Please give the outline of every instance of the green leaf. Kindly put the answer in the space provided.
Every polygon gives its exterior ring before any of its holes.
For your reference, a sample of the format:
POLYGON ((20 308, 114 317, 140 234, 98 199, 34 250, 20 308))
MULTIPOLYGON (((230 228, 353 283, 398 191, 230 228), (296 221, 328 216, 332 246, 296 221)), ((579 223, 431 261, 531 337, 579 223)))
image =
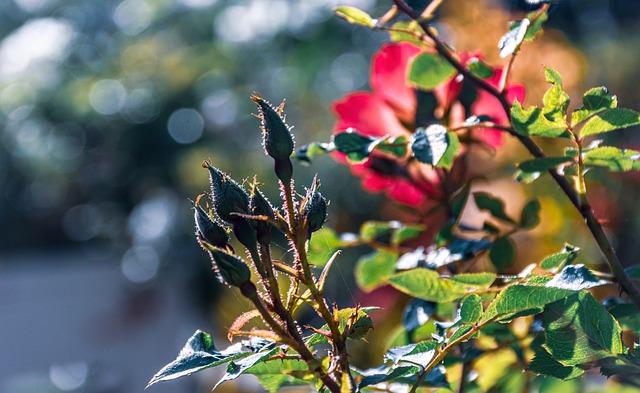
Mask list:
POLYGON ((540 203, 536 198, 526 203, 521 212, 520 223, 519 222, 520 227, 526 229, 530 229, 538 225, 540 221, 539 213, 540 211, 540 203))
POLYGON ((543 375, 550 376, 564 380, 576 378, 584 374, 584 370, 574 366, 565 366, 554 359, 542 346, 544 337, 542 335, 535 338, 530 347, 534 352, 534 356, 528 366, 528 370, 535 373, 543 375))
POLYGON ((395 270, 395 265, 398 258, 398 254, 382 250, 378 250, 373 253, 360 258, 357 263, 355 270, 355 278, 360 288, 367 292, 371 291, 377 287, 386 283, 387 278, 393 274, 395 270))
POLYGON ((426 300, 437 302, 447 302, 455 300, 461 297, 465 292, 465 285, 455 281, 445 278, 441 278, 436 271, 423 268, 417 268, 392 275, 388 280, 393 287, 406 294, 426 300))
POLYGON ((398 30, 406 30, 415 32, 417 34, 423 34, 423 30, 420 28, 419 24, 415 21, 398 21, 393 24, 392 27, 394 30, 389 31, 390 40, 394 42, 409 42, 418 45, 422 45, 422 41, 417 36, 398 30))
POLYGON ((196 372, 228 362, 249 355, 251 352, 243 352, 240 345, 234 345, 223 351, 217 351, 214 345, 211 335, 198 329, 187 341, 175 360, 168 364, 158 371, 148 383, 147 388, 152 385, 158 382, 171 380, 190 375, 196 372))
POLYGON ((374 150, 382 152, 397 158, 402 158, 406 156, 408 149, 408 140, 406 136, 399 136, 397 137, 386 137, 380 140, 381 141, 373 146, 374 150))
POLYGON ((574 291, 563 289, 553 288, 535 285, 528 285, 516 284, 508 287, 499 294, 487 308, 483 316, 483 320, 488 320, 495 317, 510 314, 517 313, 532 309, 537 309, 575 293, 574 291))
POLYGON ((450 169, 453 164, 454 159, 460 146, 459 141, 455 133, 448 132, 444 126, 438 124, 434 124, 426 128, 418 128, 412 136, 411 143, 411 150, 418 161, 432 165, 450 169))
POLYGON ((577 254, 580 249, 577 247, 567 243, 560 252, 550 255, 546 257, 540 262, 540 266, 542 269, 549 270, 561 267, 572 262, 576 258, 577 254))
POLYGON ((409 82, 420 88, 427 90, 431 90, 435 88, 450 79, 456 74, 456 70, 447 60, 436 54, 430 53, 422 53, 416 57, 410 65, 409 78, 409 82))
POLYGON ((375 27, 376 20, 371 17, 368 13, 355 7, 349 6, 339 6, 335 9, 335 13, 340 17, 344 19, 348 22, 352 24, 360 25, 365 26, 371 28, 375 27))
POLYGON ((525 161, 518 164, 518 168, 523 172, 528 173, 540 173, 545 172, 549 170, 554 169, 563 164, 573 161, 573 158, 569 157, 543 157, 541 158, 537 158, 525 161))
POLYGON ((541 176, 541 172, 526 172, 519 170, 517 170, 514 174, 514 179, 519 182, 524 184, 528 184, 532 183, 536 180, 541 176))
POLYGON ((424 367, 428 364, 435 354, 435 350, 438 346, 437 342, 433 340, 429 340, 400 347, 391 348, 387 351, 384 356, 385 361, 390 362, 396 365, 405 363, 412 364, 418 364, 424 367))
POLYGON ((471 324, 477 322, 480 318, 483 310, 482 305, 482 301, 479 295, 475 294, 471 294, 464 299, 461 305, 460 310, 460 314, 461 322, 465 324, 471 324))
POLYGON ((541 32, 543 24, 548 20, 548 15, 546 11, 536 16, 534 12, 527 14, 527 18, 532 21, 532 22, 528 28, 524 38, 525 41, 531 41, 535 38, 537 34, 541 32))
POLYGON ((301 385, 305 385, 310 383, 314 376, 309 371, 305 361, 293 359, 280 359, 276 360, 271 360, 255 364, 246 370, 244 374, 250 374, 256 376, 263 388, 269 392, 278 392, 283 386, 301 385))
POLYGON ((640 333, 640 312, 637 307, 633 304, 629 303, 623 303, 621 304, 617 304, 608 309, 609 311, 623 327, 632 331, 636 333, 636 334, 640 333))
POLYGON ((362 135, 352 129, 348 129, 347 131, 337 134, 333 136, 333 143, 336 150, 347 155, 348 159, 353 162, 362 162, 367 158, 373 149, 377 139, 362 135))
POLYGON ((504 203, 501 199, 496 198, 485 192, 474 192, 473 194, 475 202, 477 206, 480 210, 484 210, 489 212, 494 217, 510 223, 516 224, 505 212, 505 208, 504 203))
POLYGON ((477 273, 463 273, 452 276, 451 279, 456 282, 464 284, 469 287, 486 288, 490 287, 496 279, 497 275, 491 272, 481 272, 477 273))
POLYGON ((635 126, 640 125, 640 113, 630 109, 614 108, 605 110, 596 114, 586 121, 580 131, 580 135, 583 137, 594 135, 635 126))
POLYGON ((572 126, 574 127, 591 116, 604 110, 618 107, 617 106, 617 97, 610 95, 608 90, 605 86, 598 87, 589 89, 583 96, 583 107, 577 110, 572 113, 572 126))
POLYGON ((629 351, 629 353, 602 359, 596 363, 600 368, 600 372, 607 377, 615 376, 618 380, 624 384, 640 387, 640 357, 638 354, 637 350, 634 349, 629 351))
POLYGON ((489 252, 489 256, 493 264, 498 270, 502 270, 512 264, 514 260, 515 256, 515 245, 513 241, 508 237, 499 237, 493 244, 489 252))
POLYGON ((334 150, 334 146, 327 143, 314 142, 302 146, 295 151, 293 157, 297 160, 304 164, 309 164, 316 158, 328 154, 334 150))
POLYGON ((546 91, 543 97, 543 112, 545 117, 552 122, 566 126, 566 115, 568 107, 570 103, 570 97, 563 89, 561 76, 554 70, 545 66, 545 80, 553 85, 546 91))
POLYGON ((228 364, 226 372, 220 380, 216 384, 213 389, 215 389, 225 382, 233 380, 246 373, 255 366, 265 361, 271 357, 278 351, 278 347, 274 347, 273 345, 267 345, 265 348, 244 358, 237 361, 233 361, 228 364))
POLYGON ((308 258, 310 263, 317 266, 324 266, 335 252, 342 247, 342 243, 334 231, 329 228, 322 228, 313 234, 309 243, 308 258))
POLYGON ((526 109, 516 100, 513 104, 511 110, 511 118, 513 127, 515 131, 522 135, 557 138, 558 137, 569 138, 570 134, 567 129, 566 125, 562 122, 553 122, 547 119, 540 108, 533 106, 526 109))
POLYGON ((640 152, 628 149, 621 149, 611 146, 601 146, 587 151, 583 153, 583 163, 588 166, 603 167, 613 171, 620 172, 640 169, 640 152))
POLYGON ((422 234, 426 229, 424 225, 418 224, 402 224, 402 226, 393 232, 391 241, 393 245, 399 245, 409 240, 416 238, 422 234))
POLYGON ((482 79, 488 78, 493 76, 493 69, 480 59, 476 57, 473 57, 467 62, 467 66, 470 72, 474 75, 482 79))
MULTIPOLYGON (((361 307, 357 308, 346 308, 338 310, 337 313, 339 326, 339 330, 344 334, 348 321, 353 318, 355 312, 355 317, 350 328, 349 332, 347 332, 347 337, 354 339, 359 339, 364 337, 373 327, 373 323, 369 313, 378 309, 377 307, 361 307)), ((328 330, 328 326, 324 325, 321 330, 328 330)))
POLYGON ((509 31, 500 38, 498 45, 500 57, 504 58, 516 52, 519 48, 526 35, 527 30, 530 24, 530 20, 526 18, 521 20, 510 23, 509 31))
POLYGON ((605 307, 600 304, 587 292, 578 292, 578 293, 549 305, 545 309, 544 317, 545 339, 544 348, 558 361, 564 365, 573 366, 595 361, 602 358, 621 353, 624 349, 621 339, 621 330, 617 322, 607 311, 605 307))
POLYGON ((544 286, 565 289, 576 290, 587 289, 608 284, 610 283, 610 281, 598 279, 588 268, 581 264, 575 265, 567 265, 549 281, 544 286))
POLYGON ((379 240, 386 237, 390 235, 393 230, 400 227, 402 225, 397 221, 366 221, 361 225, 360 230, 360 237, 363 241, 368 242, 379 240))

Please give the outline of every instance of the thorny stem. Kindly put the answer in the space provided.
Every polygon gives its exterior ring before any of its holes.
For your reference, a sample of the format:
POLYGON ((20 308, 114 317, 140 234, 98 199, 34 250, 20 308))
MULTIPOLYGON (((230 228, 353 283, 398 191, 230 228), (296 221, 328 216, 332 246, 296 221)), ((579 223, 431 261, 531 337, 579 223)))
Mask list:
POLYGON ((333 315, 330 311, 325 299, 317 286, 309 265, 306 249, 306 229, 305 225, 298 225, 301 221, 296 219, 293 204, 293 191, 290 184, 283 184, 285 202, 287 206, 287 211, 290 226, 289 231, 290 240, 297 254, 297 262, 302 271, 303 284, 308 288, 314 301, 314 305, 317 311, 327 324, 331 333, 331 340, 334 346, 335 356, 339 357, 340 369, 336 370, 340 374, 344 372, 350 376, 350 371, 348 363, 348 356, 346 350, 346 341, 339 329, 338 324, 333 315))
POLYGON ((275 333, 279 335, 284 342, 300 354, 303 360, 307 363, 309 370, 318 375, 327 388, 333 393, 340 393, 340 387, 324 370, 321 364, 313 355, 303 342, 295 339, 273 318, 263 303, 257 295, 254 284, 249 283, 249 286, 254 288, 247 290, 241 289, 242 294, 250 300, 267 323, 275 333))
MULTIPOLYGON (((586 198, 581 198, 568 181, 554 169, 549 169, 549 173, 583 218, 602 253, 611 271, 618 281, 621 287, 629 296, 636 306, 640 307, 640 292, 625 272, 624 268, 586 198)), ((417 21, 428 37, 433 41, 436 51, 468 80, 497 99, 507 115, 510 115, 510 105, 505 95, 486 81, 475 76, 463 65, 456 59, 449 49, 435 34, 430 28, 428 21, 422 20, 404 0, 393 0, 398 9, 413 19, 417 21)), ((513 136, 536 158, 544 158, 545 154, 533 140, 528 136, 520 134, 510 128, 509 133, 513 136)))

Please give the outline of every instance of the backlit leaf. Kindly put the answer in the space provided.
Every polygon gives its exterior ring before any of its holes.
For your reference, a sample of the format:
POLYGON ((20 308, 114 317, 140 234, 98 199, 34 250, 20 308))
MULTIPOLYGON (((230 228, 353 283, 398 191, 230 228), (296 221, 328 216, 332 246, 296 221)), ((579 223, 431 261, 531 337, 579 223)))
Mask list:
POLYGON ((465 292, 465 285, 449 279, 441 278, 437 272, 432 270, 421 268, 417 268, 392 275, 388 280, 393 287, 409 295, 430 301, 439 302, 447 302, 455 300, 461 297, 465 292))
POLYGON ((447 60, 436 54, 430 53, 422 53, 416 57, 410 65, 409 78, 409 82, 420 88, 427 90, 430 90, 435 88, 455 75, 456 70, 447 60))
POLYGON ((580 135, 583 137, 594 135, 635 126, 640 125, 640 113, 630 109, 616 108, 604 110, 593 116, 588 120, 584 124, 580 131, 580 135))

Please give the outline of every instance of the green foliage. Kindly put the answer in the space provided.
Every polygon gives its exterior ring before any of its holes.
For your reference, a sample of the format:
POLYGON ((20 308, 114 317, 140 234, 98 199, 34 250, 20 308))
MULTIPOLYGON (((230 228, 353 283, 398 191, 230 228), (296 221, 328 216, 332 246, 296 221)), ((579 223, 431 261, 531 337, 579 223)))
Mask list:
POLYGON ((467 62, 468 69, 472 74, 480 78, 488 78, 492 76, 493 72, 492 68, 480 59, 474 57, 467 62))
POLYGON ((640 125, 640 113, 630 109, 613 108, 611 109, 606 109, 598 113, 591 116, 584 124, 581 129, 580 134, 583 137, 590 136, 630 127, 640 125))
POLYGON ((528 202, 522 209, 519 224, 521 228, 526 229, 530 229, 538 225, 540 221, 539 215, 541 207, 539 201, 535 199, 528 202))
POLYGON ((605 307, 596 301, 588 292, 578 292, 546 307, 544 315, 545 339, 544 348, 559 362, 567 366, 574 366, 590 362, 623 352, 623 347, 621 339, 621 330, 617 322, 607 311, 605 307))
POLYGON ((342 243, 340 239, 332 229, 328 228, 322 228, 313 234, 309 243, 308 257, 311 264, 318 266, 324 266, 336 251, 337 251, 342 247, 342 243))
POLYGON ((420 128, 413 134, 411 142, 411 150, 418 161, 432 165, 450 169, 460 146, 459 141, 455 133, 449 132, 443 125, 432 125, 427 128, 420 128))
POLYGON ((499 237, 493 244, 489 252, 489 256, 493 264, 498 270, 502 270, 508 267, 513 263, 515 256, 516 251, 514 242, 508 237, 499 237))
POLYGON ((511 119, 514 130, 522 135, 554 138, 559 137, 568 138, 570 135, 564 122, 555 122, 548 119, 540 108, 532 106, 526 109, 516 100, 511 109, 511 119))
POLYGON ((565 120, 568 107, 570 103, 570 98, 567 93, 563 90, 562 80, 559 74, 553 69, 545 67, 545 77, 548 82, 552 84, 552 87, 547 90, 543 97, 543 112, 545 117, 555 123, 567 125, 565 120))
POLYGON ((395 266, 397 259, 397 254, 382 250, 378 250, 359 259, 356 266, 355 275, 359 287, 366 291, 369 291, 383 284, 395 271, 395 266))
POLYGON ((543 259, 540 263, 540 267, 547 270, 554 269, 561 269, 564 265, 569 264, 576 258, 579 248, 569 244, 565 244, 562 250, 554 254, 548 256, 543 259))
POLYGON ((197 330, 187 341, 175 360, 171 362, 158 371, 149 382, 147 386, 148 387, 158 382, 167 381, 190 375, 196 372, 248 356, 251 352, 242 351, 241 345, 234 345, 223 351, 219 351, 215 348, 211 335, 202 331, 197 330))
POLYGON ((602 86, 602 87, 591 88, 584 93, 583 98, 583 106, 572 113, 571 120, 573 127, 594 115, 608 109, 617 108, 617 97, 610 95, 608 89, 602 86))
POLYGON ((431 90, 453 77, 456 72, 455 68, 448 63, 447 60, 436 54, 430 53, 422 53, 415 58, 411 64, 408 78, 410 83, 411 83, 422 89, 431 90))
POLYGON ((466 291, 466 285, 453 280, 441 277, 436 271, 422 268, 418 268, 397 273, 388 278, 389 283, 395 288, 411 296, 434 302, 447 302, 455 300, 461 297, 466 291))
POLYGON ((473 194, 476 205, 479 209, 487 211, 494 217, 509 223, 516 223, 506 213, 504 203, 503 201, 485 192, 475 192, 473 194))
POLYGON ((640 152, 628 149, 621 149, 611 146, 602 146, 588 150, 583 153, 583 160, 585 165, 589 166, 606 168, 610 171, 617 172, 622 172, 640 169, 640 152))
POLYGON ((339 6, 335 9, 335 13, 340 17, 344 19, 348 22, 352 24, 360 25, 372 28, 375 26, 376 22, 369 14, 362 10, 352 6, 339 6))
POLYGON ((482 301, 480 296, 476 294, 471 294, 464 299, 461 305, 460 310, 460 314, 461 322, 465 324, 471 324, 477 322, 480 318, 482 314, 483 310, 482 301))

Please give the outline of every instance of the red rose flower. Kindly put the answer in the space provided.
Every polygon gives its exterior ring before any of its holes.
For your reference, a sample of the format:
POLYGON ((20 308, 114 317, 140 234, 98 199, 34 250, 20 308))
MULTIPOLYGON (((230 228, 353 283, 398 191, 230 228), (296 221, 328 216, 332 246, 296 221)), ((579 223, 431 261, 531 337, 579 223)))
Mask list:
MULTIPOLYGON (((408 65, 421 49, 409 43, 392 43, 384 45, 373 57, 370 80, 372 92, 354 92, 335 102, 333 108, 338 120, 334 128, 336 134, 351 128, 356 129, 359 133, 375 137, 388 136, 411 136, 417 110, 416 90, 407 82, 408 65)), ((415 207, 424 207, 431 204, 441 196, 440 183, 436 170, 427 165, 412 165, 374 152, 364 163, 350 164, 351 172, 362 179, 363 188, 371 192, 385 192, 392 200, 415 207)), ((508 120, 497 99, 479 90, 469 113, 465 113, 463 106, 457 101, 462 88, 462 77, 456 74, 451 80, 443 84, 434 91, 441 112, 448 114, 447 124, 451 126, 460 125, 467 115, 489 115, 497 124, 505 124, 508 120)), ((496 130, 482 130, 476 137, 493 147, 497 147, 501 142, 501 133, 496 130)), ((525 90, 520 86, 512 86, 507 89, 507 95, 510 100, 517 98, 522 101, 525 90)), ((494 74, 486 80, 496 87, 499 82, 501 70, 494 70, 494 74)), ((460 60, 465 64, 473 57, 463 53, 460 60)), ((336 154, 335 158, 344 163, 348 163, 344 155, 336 154)))

